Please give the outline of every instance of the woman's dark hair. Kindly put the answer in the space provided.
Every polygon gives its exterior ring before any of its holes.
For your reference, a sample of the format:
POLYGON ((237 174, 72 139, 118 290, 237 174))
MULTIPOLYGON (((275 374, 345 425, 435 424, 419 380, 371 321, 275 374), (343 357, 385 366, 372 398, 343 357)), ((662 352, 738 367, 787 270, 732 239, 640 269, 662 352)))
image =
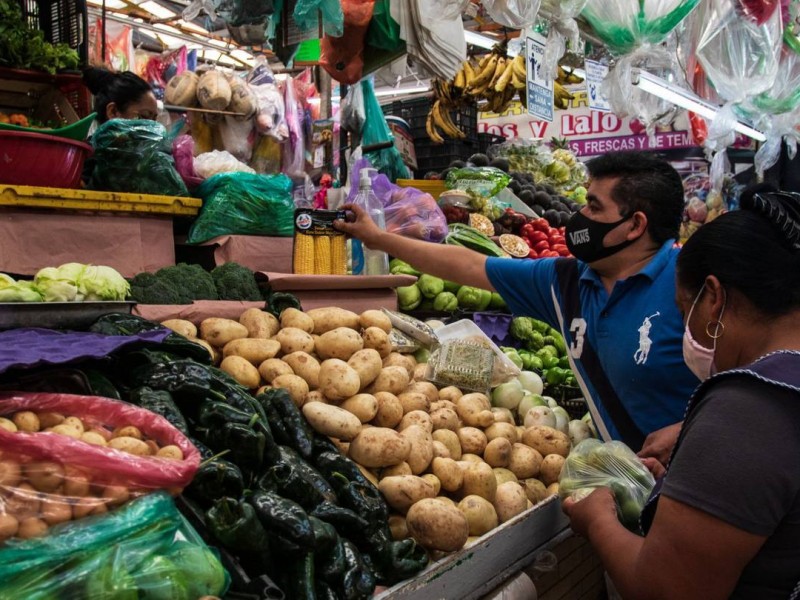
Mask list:
POLYGON ((607 178, 619 178, 611 193, 613 199, 620 208, 620 214, 628 216, 640 210, 647 216, 649 233, 655 242, 659 244, 678 237, 684 206, 684 190, 681 177, 668 162, 648 152, 612 152, 600 156, 587 162, 587 167, 591 177, 598 179, 607 178))
POLYGON ((101 123, 108 121, 107 110, 108 105, 113 102, 119 111, 124 111, 129 105, 138 101, 147 93, 152 91, 151 86, 143 79, 134 73, 129 71, 118 73, 99 68, 91 67, 84 71, 83 78, 86 85, 95 98, 94 107, 97 114, 97 120, 101 123))
POLYGON ((768 317, 779 317, 800 307, 800 194, 778 192, 768 186, 745 190, 740 199, 741 209, 726 213, 699 228, 688 240, 679 254, 676 267, 678 284, 696 295, 702 287, 707 276, 714 274, 724 287, 737 290, 758 310, 768 317))

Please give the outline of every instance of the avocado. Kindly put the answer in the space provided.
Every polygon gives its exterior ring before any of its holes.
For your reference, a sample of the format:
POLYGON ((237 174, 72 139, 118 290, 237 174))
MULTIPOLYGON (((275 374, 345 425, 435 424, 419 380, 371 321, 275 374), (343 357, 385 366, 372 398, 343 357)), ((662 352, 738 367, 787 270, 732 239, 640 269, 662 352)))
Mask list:
POLYGON ((454 169, 467 167, 465 161, 459 160, 454 160, 448 165, 448 169, 454 169))
POLYGON ((544 218, 547 220, 551 227, 558 227, 560 222, 560 217, 558 211, 551 209, 547 209, 544 214, 544 218))
POLYGON ((441 172, 440 176, 441 180, 446 180, 449 175, 454 169, 449 167, 441 172))
POLYGON ((544 184, 544 189, 547 193, 551 195, 556 195, 556 191, 551 184, 544 184))
POLYGON ((490 161, 489 166, 497 168, 507 173, 509 172, 510 168, 510 164, 508 159, 502 157, 498 157, 490 161))
POLYGON ((531 209, 540 217, 544 216, 545 210, 542 206, 537 204, 532 204, 531 209))
POLYGON ((490 161, 488 157, 484 154, 477 153, 472 155, 467 161, 476 167, 484 167, 489 166, 490 161))
POLYGON ((532 205, 535 201, 535 196, 530 190, 524 189, 518 194, 519 199, 528 206, 532 205))
POLYGON ((521 187, 519 183, 517 181, 511 180, 513 181, 509 182, 508 187, 512 192, 518 195, 521 191, 521 187))
POLYGON ((552 208, 552 201, 551 197, 547 192, 539 191, 534 194, 534 201, 544 207, 548 208, 552 208))

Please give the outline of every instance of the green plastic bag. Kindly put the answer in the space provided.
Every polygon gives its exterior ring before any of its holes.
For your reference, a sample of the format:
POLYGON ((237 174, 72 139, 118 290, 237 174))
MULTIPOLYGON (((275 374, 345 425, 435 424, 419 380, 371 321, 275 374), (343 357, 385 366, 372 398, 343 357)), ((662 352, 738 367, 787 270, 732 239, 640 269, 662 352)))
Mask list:
MULTIPOLYGON (((383 111, 375 94, 372 79, 368 78, 361 81, 364 102, 365 116, 365 121, 362 132, 362 147, 368 147, 374 145, 383 144, 394 139, 385 120, 383 111)), ((409 170, 404 163, 399 151, 393 143, 389 148, 364 153, 364 157, 381 173, 385 175, 394 183, 397 179, 410 178, 409 170)))
POLYGON ((376 0, 374 5, 373 14, 367 32, 365 40, 366 45, 391 52, 397 50, 405 45, 404 41, 400 39, 400 25, 391 17, 390 10, 390 0, 376 0))
POLYGON ((47 536, 35 539, 8 541, 0 550, 0 598, 24 598, 28 600, 112 600, 128 600, 166 598, 173 600, 193 600, 205 595, 222 596, 229 587, 230 579, 216 555, 178 511, 171 497, 166 492, 159 492, 132 501, 114 512, 63 524, 52 528, 47 536))
POLYGON ((344 16, 340 0, 297 0, 293 14, 294 21, 298 28, 305 31, 318 29, 319 23, 320 12, 323 20, 324 33, 333 37, 342 37, 344 30, 344 16))
POLYGON ((95 152, 92 158, 94 166, 86 188, 94 190, 170 196, 188 196, 189 192, 177 171, 172 154, 172 139, 164 126, 155 121, 139 119, 112 119, 99 127, 90 140, 95 152))
POLYGON ((199 216, 191 227, 188 237, 188 243, 202 243, 218 236, 227 235, 235 235, 292 236, 294 225, 293 218, 294 206, 291 180, 285 175, 265 175, 237 172, 218 174, 208 179, 196 190, 196 194, 203 199, 203 207, 199 216))

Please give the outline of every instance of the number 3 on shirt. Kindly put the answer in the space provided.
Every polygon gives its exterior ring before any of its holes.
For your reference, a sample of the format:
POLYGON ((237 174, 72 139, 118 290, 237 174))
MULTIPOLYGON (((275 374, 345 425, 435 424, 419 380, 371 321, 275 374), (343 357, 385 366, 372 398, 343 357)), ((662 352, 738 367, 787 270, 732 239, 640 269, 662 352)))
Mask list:
POLYGON ((570 333, 573 341, 570 346, 570 354, 575 359, 580 359, 584 344, 584 338, 587 327, 586 321, 582 318, 574 318, 571 323, 570 328, 570 333))

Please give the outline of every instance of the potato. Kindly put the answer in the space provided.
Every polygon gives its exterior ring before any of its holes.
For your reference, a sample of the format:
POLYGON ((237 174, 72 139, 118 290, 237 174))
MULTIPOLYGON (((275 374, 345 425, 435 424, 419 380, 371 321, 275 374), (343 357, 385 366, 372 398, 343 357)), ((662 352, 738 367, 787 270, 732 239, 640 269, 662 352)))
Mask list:
POLYGON ((182 319, 169 319, 161 322, 161 325, 187 338, 197 338, 198 330, 194 323, 190 321, 182 319))
POLYGON ((147 456, 150 454, 150 450, 145 442, 131 437, 123 437, 114 438, 108 442, 108 447, 137 456, 147 456))
POLYGON ((90 429, 89 432, 92 433, 96 433, 105 439, 107 442, 114 437, 113 432, 109 430, 103 426, 98 426, 90 429))
POLYGON ((414 368, 412 375, 412 382, 426 382, 427 376, 428 367, 427 363, 418 363, 414 368))
POLYGON ((381 427, 370 427, 362 430, 351 442, 349 455, 352 460, 368 468, 381 468, 396 465, 408 459, 411 449, 409 440, 392 429, 381 427))
POLYGON ((345 327, 356 330, 360 328, 360 324, 359 315, 348 310, 336 307, 327 307, 309 310, 305 313, 314 321, 314 329, 313 333, 320 335, 337 328, 341 327, 345 327))
POLYGON ((437 499, 424 499, 411 506, 406 517, 406 521, 409 534, 422 546, 430 550, 436 550, 446 552, 453 552, 461 549, 467 541, 469 534, 468 518, 459 509, 437 499))
POLYGON ((235 339, 244 338, 248 337, 248 331, 247 327, 237 322, 230 319, 212 317, 203 320, 200 324, 200 338, 217 348, 222 348, 229 342, 235 339))
POLYGON ((478 393, 470 393, 459 398, 456 402, 456 412, 465 425, 472 427, 486 428, 490 426, 494 423, 494 418, 488 398, 484 394, 478 393))
POLYGON ((159 451, 159 447, 157 443, 153 440, 144 440, 147 445, 149 450, 148 455, 150 455, 155 456, 158 451, 159 451))
POLYGON ((492 502, 495 497, 497 486, 497 482, 492 468, 487 464, 482 461, 471 463, 464 469, 463 477, 462 491, 464 495, 478 495, 492 502))
MULTIPOLYGON (((392 539, 396 541, 407 539, 409 535, 405 517, 393 514, 389 516, 388 523, 392 535, 392 539)), ((2 540, 2 528, 0 528, 0 540, 2 540)))
POLYGON ((492 467, 505 467, 509 466, 512 449, 512 443, 506 438, 500 437, 491 441, 487 444, 483 454, 485 462, 492 467))
POLYGON ((515 421, 513 413, 509 409, 505 408, 497 407, 492 407, 491 410, 495 417, 495 423, 508 423, 515 427, 515 421))
POLYGON ((392 353, 393 347, 387 332, 380 328, 376 327, 369 327, 362 333, 363 343, 363 347, 376 350, 382 358, 386 358, 392 353))
POLYGON ((550 485, 559 481, 561 471, 565 461, 563 456, 556 454, 549 454, 543 458, 540 469, 539 477, 545 485, 550 485))
POLYGON ((352 329, 341 327, 327 332, 321 335, 315 343, 316 352, 322 359, 337 358, 346 361, 350 359, 355 353, 363 349, 364 345, 363 341, 360 335, 352 329))
POLYGON ((460 462, 465 463, 484 463, 482 457, 476 454, 470 453, 463 453, 460 462))
POLYGON ((41 517, 47 525, 54 525, 68 521, 72 519, 72 507, 65 501, 56 496, 42 498, 40 508, 41 517))
POLYGON ((429 405, 431 405, 439 400, 439 395, 438 390, 434 384, 427 381, 412 381, 404 391, 406 393, 420 393, 425 395, 429 401, 429 405))
POLYGON ((127 502, 130 498, 130 491, 125 486, 117 485, 112 485, 103 488, 102 497, 110 506, 117 506, 127 502))
POLYGON ((410 382, 410 377, 407 371, 403 367, 395 366, 383 367, 374 382, 366 389, 371 393, 387 391, 395 395, 401 394, 410 382))
POLYGON ((73 501, 72 505, 73 519, 77 520, 85 517, 90 514, 100 506, 104 506, 104 500, 93 497, 83 497, 73 501))
POLYGON ((439 399, 449 401, 455 403, 463 394, 460 389, 454 386, 448 386, 439 390, 439 399))
POLYGON ((90 483, 88 478, 81 470, 69 467, 65 469, 65 477, 62 490, 64 496, 73 497, 79 497, 88 496, 90 492, 90 483))
POLYGON ((300 329, 310 334, 314 332, 314 320, 305 313, 295 308, 291 307, 283 310, 280 314, 280 324, 281 328, 293 327, 294 328, 300 329))
POLYGON ((112 438, 117 437, 132 437, 138 440, 143 440, 143 434, 137 427, 128 425, 128 426, 116 427, 112 433, 112 438))
POLYGON ((378 400, 372 394, 358 394, 346 400, 341 404, 341 408, 345 409, 353 414, 363 423, 368 423, 374 419, 378 412, 378 400))
POLYGON ((450 507, 456 508, 457 506, 456 502, 453 499, 446 496, 438 496, 433 500, 439 501, 450 507))
POLYGON ((359 316, 359 324, 360 328, 365 330, 371 327, 376 327, 386 332, 387 334, 391 332, 392 328, 392 323, 388 316, 380 310, 369 310, 362 312, 359 316))
POLYGON ((320 389, 327 398, 334 401, 342 401, 357 394, 361 390, 361 385, 358 373, 345 362, 339 359, 328 359, 321 363, 319 375, 319 385, 320 389))
POLYGON ((405 369, 408 375, 410 381, 414 373, 414 370, 416 366, 416 362, 413 356, 395 352, 391 352, 388 356, 383 357, 383 368, 394 366, 401 367, 405 369))
POLYGON ((9 419, 0 417, 0 428, 11 433, 16 433, 18 430, 17 426, 9 419))
POLYGON ((291 366, 282 360, 277 358, 273 358, 265 361, 259 365, 258 372, 263 380, 271 384, 274 379, 280 375, 295 374, 291 366))
POLYGON ((454 410, 447 408, 443 408, 431 413, 431 419, 434 430, 441 429, 446 429, 456 431, 461 427, 461 423, 456 412, 454 410))
POLYGON ((451 458, 449 449, 441 442, 434 440, 433 443, 433 452, 434 458, 438 457, 445 458, 451 458))
POLYGON ((426 473, 421 477, 433 486, 433 493, 438 496, 440 491, 442 490, 442 483, 437 476, 432 473, 426 473))
POLYGON ((85 432, 85 428, 84 424, 78 417, 70 416, 71 417, 66 417, 62 425, 72 427, 81 433, 85 432))
POLYGON ((60 464, 53 462, 43 462, 31 462, 26 464, 23 469, 25 476, 30 484, 39 492, 50 493, 55 491, 63 483, 65 474, 64 469, 60 464))
POLYGON ((569 454, 570 446, 569 436, 551 427, 543 426, 535 426, 527 429, 522 439, 523 443, 538 451, 543 456, 550 454, 557 454, 565 457, 569 454))
POLYGON ((420 477, 412 475, 402 475, 384 478, 380 481, 378 488, 385 498, 388 505, 398 512, 404 514, 417 502, 426 498, 430 499, 435 496, 434 489, 430 483, 420 477))
POLYGON ((303 351, 310 354, 314 352, 315 348, 314 340, 311 335, 301 329, 289 327, 281 330, 273 337, 281 344, 281 350, 283 354, 289 354, 299 351, 303 351))
MULTIPOLYGON (((315 402, 305 403, 302 409, 304 415, 313 429, 320 433, 346 441, 352 440, 359 435, 361 428, 361 423, 357 417, 344 409, 331 405, 315 402)), ((367 466, 372 466, 365 463, 361 463, 367 466)))
POLYGON ((495 467, 493 470, 495 477, 498 486, 506 482, 510 481, 517 482, 518 480, 514 473, 506 468, 499 467, 495 467))
POLYGON ((421 393, 404 391, 404 392, 399 394, 398 398, 403 406, 404 412, 406 413, 417 410, 428 412, 430 409, 430 401, 426 395, 421 393))
POLYGON ((19 431, 26 432, 38 432, 41 428, 39 419, 36 413, 29 411, 20 411, 13 415, 13 422, 19 431))
POLYGON ((503 523, 523 512, 527 509, 528 498, 523 488, 519 483, 513 482, 507 482, 498 486, 493 504, 500 523, 503 523))
POLYGON ((521 481, 529 501, 535 505, 547 498, 549 494, 544 483, 538 479, 534 478, 528 478, 521 481))
POLYGON ((418 425, 411 425, 401 431, 401 436, 409 440, 411 448, 406 462, 408 462, 413 474, 417 475, 425 472, 432 461, 433 455, 433 442, 430 431, 422 426, 418 425))
POLYGON ((472 427, 462 427, 456 432, 463 452, 479 455, 482 455, 487 445, 487 439, 485 434, 479 429, 472 427))
POLYGON ((382 364, 380 356, 376 350, 372 349, 363 349, 354 353, 348 360, 348 365, 358 373, 362 389, 373 383, 380 373, 382 368, 382 364))
POLYGON ((320 364, 317 359, 312 356, 308 353, 303 351, 297 351, 284 356, 282 360, 288 364, 292 368, 293 373, 304 379, 310 388, 316 388, 319 384, 319 378, 320 364))
POLYGON ((410 465, 405 461, 404 461, 396 465, 382 469, 381 474, 381 479, 388 477, 406 475, 413 475, 410 465))
POLYGON ((253 338, 240 338, 227 343, 223 348, 222 354, 224 358, 231 356, 239 356, 247 360, 254 365, 258 366, 266 360, 273 358, 281 351, 281 344, 276 340, 253 338))
POLYGON ((329 403, 327 399, 324 395, 320 390, 310 390, 306 397, 306 402, 316 401, 321 402, 326 404, 329 403))
POLYGON ((20 521, 27 518, 37 516, 39 513, 41 496, 29 483, 22 483, 16 487, 7 491, 5 499, 5 512, 16 517, 20 521))
POLYGON ((541 463, 543 459, 542 455, 537 451, 524 444, 515 443, 512 447, 511 456, 509 462, 508 467, 520 480, 535 477, 539 474, 541 463))
POLYGON ((342 441, 336 438, 330 438, 339 451, 342 455, 347 456, 349 452, 350 443, 348 442, 342 441))
POLYGON ((62 423, 52 428, 50 432, 71 437, 74 439, 80 439, 83 433, 83 431, 76 428, 76 427, 62 423))
POLYGON ((463 472, 453 459, 447 458, 437 458, 432 459, 432 472, 439 480, 443 489, 449 492, 456 492, 461 488, 463 481, 463 472))
POLYGON ((92 431, 82 433, 80 440, 92 445, 103 446, 107 446, 107 441, 103 436, 96 432, 92 431))
POLYGON ((239 356, 229 356, 223 359, 220 365, 220 369, 232 376, 238 383, 247 388, 252 389, 258 388, 261 382, 261 378, 258 369, 247 360, 239 356))
POLYGON ((447 408, 456 412, 456 406, 454 403, 447 400, 437 400, 432 403, 430 409, 431 413, 444 408, 447 408))
POLYGON ((37 415, 40 422, 41 429, 53 427, 60 424, 64 422, 65 418, 63 414, 55 412, 41 412, 37 415))
POLYGON ((163 458, 171 460, 183 460, 184 456, 183 452, 178 446, 174 445, 167 445, 157 450, 155 454, 156 457, 163 458))
POLYGON ((462 451, 459 439, 455 431, 444 429, 436 430, 432 433, 433 440, 442 443, 448 450, 451 458, 457 461, 461 459, 462 455, 462 451))
POLYGON ((248 333, 247 337, 254 338, 262 338, 267 339, 271 338, 277 334, 281 327, 277 319, 271 314, 259 308, 250 308, 243 312, 239 318, 239 323, 243 325, 247 329, 248 333))
POLYGON ((301 408, 307 400, 309 389, 308 383, 303 379, 296 375, 281 375, 272 380, 272 387, 277 388, 286 389, 294 403, 301 408))
POLYGON ((497 438, 505 438, 513 444, 518 442, 518 436, 516 427, 512 424, 504 422, 496 422, 487 428, 486 428, 484 432, 486 434, 487 440, 491 441, 497 438))
POLYGON ((20 521, 17 533, 17 538, 26 539, 40 537, 46 534, 48 527, 44 521, 36 517, 29 517, 20 521))
POLYGON ((471 494, 461 500, 458 505, 458 508, 466 518, 469 528, 469 535, 474 536, 481 536, 490 531, 498 526, 499 522, 498 516, 492 503, 482 496, 471 494))
POLYGON ((548 497, 553 496, 558 496, 559 494, 560 488, 559 483, 553 483, 548 486, 547 485, 546 491, 548 495, 548 497))
POLYGON ((6 540, 16 535, 19 527, 19 522, 17 518, 9 514, 0 514, 0 543, 2 543, 6 540))
POLYGON ((388 392, 377 392, 374 395, 378 403, 378 410, 375 417, 372 421, 373 426, 394 428, 399 424, 403 417, 403 408, 397 397, 388 392))
POLYGON ((429 433, 432 433, 433 429, 431 418, 429 414, 424 411, 416 410, 405 414, 397 428, 399 432, 407 428, 414 425, 420 426, 429 433))
POLYGON ((21 470, 19 463, 10 459, 1 461, 0 462, 0 490, 16 487, 19 483, 22 477, 21 470))

